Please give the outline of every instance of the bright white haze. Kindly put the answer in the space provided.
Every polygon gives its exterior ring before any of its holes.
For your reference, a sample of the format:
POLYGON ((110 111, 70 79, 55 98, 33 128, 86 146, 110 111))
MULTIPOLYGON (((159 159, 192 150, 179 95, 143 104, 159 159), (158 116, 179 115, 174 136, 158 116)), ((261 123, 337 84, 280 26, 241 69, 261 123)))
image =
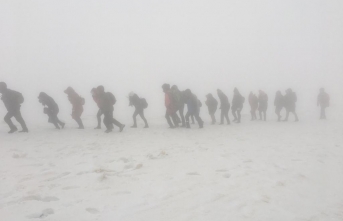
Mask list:
MULTIPOLYGON (((23 106, 23 116, 32 122, 33 115, 46 121, 46 117, 42 113, 42 108, 37 99, 39 92, 44 91, 53 97, 59 104, 62 116, 66 117, 71 113, 71 107, 63 91, 66 87, 71 86, 82 96, 86 98, 85 115, 96 115, 96 106, 90 95, 91 88, 102 84, 117 97, 116 113, 119 118, 129 118, 133 110, 128 107, 127 95, 131 90, 148 100, 147 117, 162 117, 164 113, 163 95, 161 87, 163 83, 177 84, 181 90, 190 88, 203 102, 207 93, 215 93, 217 88, 221 88, 232 100, 233 87, 237 87, 246 98, 251 91, 265 90, 269 96, 269 115, 275 117, 272 110, 275 91, 290 88, 297 92, 299 117, 303 118, 310 113, 317 118, 316 97, 320 87, 325 87, 332 99, 332 109, 338 114, 342 109, 343 55, 343 0, 289 0, 285 1, 265 0, 257 1, 235 0, 220 0, 216 1, 200 0, 193 1, 177 0, 170 1, 160 0, 129 1, 63 0, 54 1, 40 0, 31 1, 23 0, 0 0, 0 81, 5 81, 9 88, 22 92, 26 100, 23 106)), ((1 117, 5 114, 5 108, 1 103, 0 108, 1 117)), ((248 113, 248 103, 245 102, 244 113, 248 113)), ((208 114, 203 107, 202 115, 208 114)))

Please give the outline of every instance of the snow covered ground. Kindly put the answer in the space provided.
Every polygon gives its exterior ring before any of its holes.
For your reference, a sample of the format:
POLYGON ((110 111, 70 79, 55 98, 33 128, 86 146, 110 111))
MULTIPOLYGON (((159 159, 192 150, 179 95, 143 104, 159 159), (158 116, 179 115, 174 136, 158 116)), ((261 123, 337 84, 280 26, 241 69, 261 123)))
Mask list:
POLYGON ((204 220, 208 221, 245 220, 277 221, 318 220, 330 221, 343 220, 343 132, 342 121, 325 121, 301 119, 300 123, 258 122, 249 122, 246 115, 243 124, 230 126, 206 125, 201 131, 194 126, 191 130, 183 129, 167 129, 165 119, 157 119, 151 123, 151 129, 127 129, 122 133, 117 132, 109 134, 89 128, 83 131, 67 128, 58 132, 46 123, 32 128, 29 134, 8 135, 5 131, 6 126, 1 123, 0 144, 0 219, 6 221, 37 220, 62 221, 114 221, 165 221, 204 220))

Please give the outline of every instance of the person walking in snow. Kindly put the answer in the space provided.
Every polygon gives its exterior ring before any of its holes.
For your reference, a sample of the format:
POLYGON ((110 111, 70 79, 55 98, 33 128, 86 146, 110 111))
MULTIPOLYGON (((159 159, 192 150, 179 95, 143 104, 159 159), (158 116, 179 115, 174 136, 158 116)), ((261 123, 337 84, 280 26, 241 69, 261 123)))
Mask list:
POLYGON ((275 97, 274 103, 275 109, 275 113, 276 113, 278 117, 278 121, 280 122, 282 117, 281 114, 280 114, 284 106, 284 97, 281 92, 282 91, 277 91, 275 97))
POLYGON ((187 113, 185 117, 186 119, 186 128, 190 128, 190 126, 189 119, 191 115, 193 115, 198 123, 199 127, 199 128, 203 128, 203 122, 199 115, 199 105, 197 97, 192 93, 190 89, 186 89, 184 95, 185 93, 185 99, 187 106, 187 113))
POLYGON ((106 127, 106 129, 105 133, 109 133, 112 132, 113 128, 113 124, 119 127, 120 132, 122 132, 125 126, 126 125, 122 124, 113 117, 114 106, 116 102, 116 100, 114 96, 111 92, 105 92, 105 90, 103 86, 99 86, 98 85, 97 90, 99 97, 99 106, 101 110, 104 115, 104 123, 106 127))
POLYGON ((0 93, 2 94, 1 99, 3 102, 8 112, 7 113, 4 118, 4 120, 8 125, 10 127, 10 131, 7 133, 13 133, 17 131, 18 130, 16 126, 13 123, 11 119, 13 116, 20 124, 22 128, 23 129, 19 132, 28 132, 28 129, 24 120, 21 114, 21 106, 24 101, 24 98, 22 94, 16 91, 8 89, 6 83, 4 82, 0 82, 0 93))
POLYGON ((174 128, 179 126, 176 113, 178 109, 177 105, 174 99, 173 98, 170 86, 169 84, 163 84, 162 87, 163 91, 165 95, 165 102, 166 112, 165 117, 170 128, 174 128))
POLYGON ((209 114, 210 115, 212 120, 212 124, 215 124, 216 123, 216 119, 215 114, 217 110, 218 105, 218 101, 215 99, 211 93, 210 93, 206 95, 207 100, 205 101, 205 105, 206 104, 208 108, 209 114))
POLYGON ((129 106, 133 106, 135 107, 135 111, 133 115, 133 119, 134 123, 132 127, 130 128, 137 128, 137 122, 136 118, 138 114, 141 117, 145 124, 145 127, 143 128, 149 128, 148 123, 144 115, 144 108, 145 110, 148 106, 146 99, 142 98, 141 98, 136 94, 132 92, 129 95, 129 106))
POLYGON ((230 105, 229 100, 227 96, 219 89, 217 89, 217 94, 219 98, 220 102, 221 116, 221 120, 220 125, 224 124, 224 119, 226 119, 228 126, 230 123, 229 115, 230 105))
POLYGON ((77 128, 80 129, 84 129, 84 126, 82 121, 81 116, 83 112, 83 106, 85 103, 85 99, 80 96, 76 93, 74 89, 70 87, 69 87, 63 92, 66 93, 68 95, 68 99, 72 105, 72 115, 71 113, 72 118, 76 121, 79 127, 77 128))
POLYGON ((173 85, 171 88, 171 95, 173 99, 175 102, 177 110, 176 112, 178 112, 180 116, 180 121, 178 118, 178 122, 181 123, 181 127, 185 127, 185 119, 184 112, 185 102, 183 97, 183 93, 180 91, 176 85, 173 85))
POLYGON ((234 94, 232 104, 232 113, 234 117, 234 122, 239 123, 241 122, 241 112, 243 108, 243 106, 245 99, 240 93, 237 88, 234 88, 234 94))
POLYGON ((249 95, 249 102, 251 109, 250 114, 251 112, 251 121, 253 121, 257 119, 256 114, 256 112, 258 108, 258 99, 256 95, 252 92, 249 95))
POLYGON ((260 120, 262 120, 266 121, 266 114, 268 106, 268 96, 264 91, 260 90, 259 92, 258 101, 258 108, 259 112, 260 120))
POLYGON ((320 106, 321 109, 320 114, 320 119, 326 119, 326 108, 330 106, 330 97, 328 93, 326 93, 324 88, 322 88, 321 87, 320 92, 317 99, 317 106, 320 106))
POLYGON ((293 89, 287 89, 286 91, 286 95, 284 97, 284 102, 286 110, 286 119, 285 117, 284 121, 288 121, 289 113, 293 113, 294 117, 295 115, 295 120, 296 122, 299 121, 296 111, 296 107, 297 97, 296 93, 291 90, 293 89))
POLYGON ((57 104, 52 97, 51 97, 44 92, 41 92, 38 97, 39 102, 44 106, 43 112, 48 115, 48 122, 53 124, 54 125, 56 129, 63 129, 65 125, 65 123, 59 120, 58 116, 59 110, 59 108, 57 104))
POLYGON ((100 108, 99 101, 99 96, 98 92, 96 88, 92 88, 91 92, 92 96, 92 97, 94 101, 97 105, 99 108, 98 112, 97 113, 97 127, 93 128, 96 129, 101 129, 101 118, 103 114, 103 113, 100 108))

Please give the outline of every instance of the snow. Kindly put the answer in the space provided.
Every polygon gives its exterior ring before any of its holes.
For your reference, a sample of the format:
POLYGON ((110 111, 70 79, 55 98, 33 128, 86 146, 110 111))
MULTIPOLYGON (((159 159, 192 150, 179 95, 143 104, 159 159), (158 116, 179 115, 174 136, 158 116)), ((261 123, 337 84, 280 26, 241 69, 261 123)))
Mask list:
MULTIPOLYGON (((114 221, 144 221, 161 220, 165 221, 204 220, 259 220, 263 221, 324 220, 336 221, 343 219, 343 154, 342 121, 303 119, 299 122, 250 122, 245 115, 241 125, 234 124, 229 126, 207 125, 201 130, 194 126, 191 130, 183 129, 168 129, 163 118, 150 120, 151 128, 125 129, 123 133, 116 132, 109 134, 91 128, 81 131, 70 127, 60 131, 52 129, 52 125, 44 124, 34 126, 29 134, 19 134, 9 135, 5 133, 6 125, 1 123, 0 172, 0 220, 13 221, 30 220, 69 221, 114 221)), ((84 121, 87 126, 94 124, 94 119, 89 118, 84 121)))

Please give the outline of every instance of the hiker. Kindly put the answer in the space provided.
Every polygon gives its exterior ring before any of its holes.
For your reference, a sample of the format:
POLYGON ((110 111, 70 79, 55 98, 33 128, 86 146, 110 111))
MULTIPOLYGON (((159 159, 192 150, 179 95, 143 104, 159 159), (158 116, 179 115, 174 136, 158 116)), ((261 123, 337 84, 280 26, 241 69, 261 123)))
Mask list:
POLYGON ((173 85, 171 88, 171 95, 176 105, 177 110, 175 111, 178 112, 179 112, 180 118, 179 118, 176 114, 178 123, 181 123, 181 127, 185 127, 185 123, 184 110, 185 103, 184 101, 183 94, 178 88, 176 85, 173 85))
POLYGON ((284 97, 281 92, 282 91, 277 91, 275 97, 274 103, 275 109, 275 113, 277 114, 278 118, 278 122, 280 122, 282 117, 281 114, 280 114, 284 106, 284 97))
POLYGON ((77 128, 80 129, 84 129, 84 126, 82 121, 81 116, 83 112, 83 106, 85 103, 85 99, 78 95, 73 88, 69 87, 63 92, 66 93, 68 95, 68 99, 72 105, 72 115, 71 113, 72 118, 76 121, 79 127, 77 128))
POLYGON ((4 82, 0 82, 0 92, 2 95, 1 99, 3 102, 8 112, 7 113, 4 118, 4 120, 8 125, 10 127, 10 131, 7 133, 13 133, 17 131, 18 130, 16 126, 13 123, 11 119, 13 116, 21 126, 22 130, 18 132, 28 132, 28 129, 24 120, 21 114, 21 106, 24 102, 24 98, 22 94, 16 91, 8 89, 6 83, 4 82))
POLYGON ((293 113, 294 117, 295 115, 295 120, 296 122, 299 121, 298 117, 296 113, 296 107, 297 97, 296 93, 291 90, 293 89, 287 89, 286 91, 286 95, 284 97, 284 102, 286 110, 286 119, 285 117, 284 121, 288 121, 289 113, 293 113))
POLYGON ((184 95, 185 95, 185 99, 187 106, 187 113, 185 117, 186 119, 186 128, 190 128, 190 126, 189 119, 191 115, 193 115, 198 123, 199 127, 199 128, 203 128, 203 122, 199 115, 199 105, 197 97, 192 93, 190 89, 186 89, 184 95))
POLYGON ((229 100, 227 96, 219 89, 217 89, 217 94, 219 98, 220 102, 221 116, 221 120, 220 125, 223 125, 224 123, 224 118, 226 119, 228 126, 230 123, 229 115, 230 105, 229 100))
POLYGON ((257 119, 256 114, 256 112, 258 108, 258 99, 256 95, 252 92, 249 95, 249 102, 251 109, 250 114, 251 112, 251 121, 253 121, 257 119))
POLYGON ((97 113, 97 127, 93 128, 96 129, 101 129, 101 118, 103 114, 103 113, 100 108, 99 103, 99 96, 98 92, 96 88, 93 88, 91 91, 91 92, 93 99, 99 108, 98 112, 97 113))
POLYGON ((212 121, 212 125, 216 123, 216 119, 215 114, 217 110, 218 105, 218 101, 215 99, 211 93, 210 93, 206 95, 207 100, 205 101, 205 105, 206 104, 208 108, 209 114, 211 117, 212 121))
POLYGON ((133 115, 133 119, 134 123, 132 127, 130 128, 137 128, 137 122, 136 118, 138 114, 141 117, 145 124, 145 127, 143 128, 149 128, 148 123, 144 115, 144 108, 145 110, 148 106, 146 99, 142 98, 138 98, 140 97, 136 94, 132 92, 129 95, 129 106, 133 106, 135 107, 135 111, 133 115))
POLYGON ((179 126, 178 124, 177 115, 176 113, 178 108, 176 103, 172 96, 170 86, 169 84, 163 84, 162 87, 163 91, 165 94, 165 100, 166 112, 165 117, 167 120, 168 124, 170 128, 174 128, 179 126))
POLYGON ((321 88, 317 100, 317 106, 320 106, 321 109, 320 114, 320 119, 326 119, 326 108, 330 106, 330 97, 328 93, 326 93, 324 88, 321 88))
POLYGON ((59 112, 59 108, 57 104, 52 97, 43 92, 41 92, 38 97, 39 102, 44 106, 44 111, 43 109, 44 114, 47 114, 49 118, 48 117, 48 122, 53 124, 57 130, 65 127, 65 123, 59 120, 58 116, 57 116, 59 112))
POLYGON ((125 126, 126 125, 122 124, 115 119, 114 119, 113 115, 114 107, 116 100, 114 96, 111 92, 105 92, 104 88, 103 86, 99 86, 98 85, 97 90, 99 97, 99 106, 101 110, 104 115, 104 120, 103 120, 106 127, 106 129, 105 133, 109 133, 112 132, 113 128, 113 124, 119 127, 120 132, 122 132, 125 126))
POLYGON ((259 92, 258 101, 258 108, 259 112, 260 120, 262 120, 266 121, 266 114, 268 106, 268 96, 264 91, 260 90, 259 92))
POLYGON ((237 88, 234 88, 234 94, 232 104, 232 113, 234 117, 234 122, 239 123, 241 122, 241 112, 243 108, 243 106, 245 99, 240 93, 237 88))

